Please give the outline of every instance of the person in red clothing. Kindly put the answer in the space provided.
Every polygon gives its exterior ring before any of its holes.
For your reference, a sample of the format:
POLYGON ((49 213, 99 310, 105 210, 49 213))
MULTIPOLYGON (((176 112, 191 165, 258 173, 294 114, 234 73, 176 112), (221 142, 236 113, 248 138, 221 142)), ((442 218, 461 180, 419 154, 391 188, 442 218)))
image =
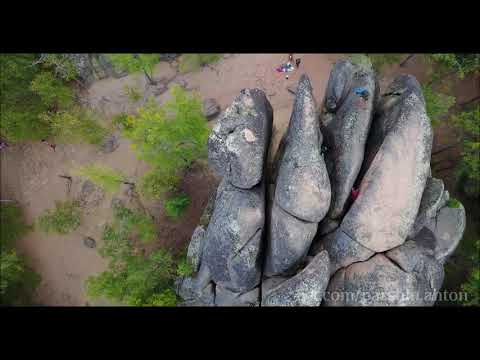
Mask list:
POLYGON ((359 189, 352 188, 351 195, 352 202, 353 200, 354 202, 357 198, 359 194, 359 189))

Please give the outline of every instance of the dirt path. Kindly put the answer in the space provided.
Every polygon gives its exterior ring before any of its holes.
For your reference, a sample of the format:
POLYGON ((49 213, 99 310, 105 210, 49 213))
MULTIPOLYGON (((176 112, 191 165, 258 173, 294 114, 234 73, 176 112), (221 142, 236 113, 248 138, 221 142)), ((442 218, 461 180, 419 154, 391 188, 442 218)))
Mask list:
MULTIPOLYGON (((175 68, 167 63, 159 63, 155 70, 155 78, 171 79, 175 77, 175 81, 185 81, 188 88, 198 91, 202 98, 215 98, 223 110, 227 107, 243 88, 260 88, 265 91, 274 109, 274 123, 275 131, 273 141, 277 145, 288 123, 294 96, 285 88, 289 85, 295 85, 303 72, 310 76, 318 104, 322 99, 332 64, 340 56, 323 54, 295 54, 302 59, 300 69, 290 74, 290 78, 286 80, 284 74, 276 73, 275 68, 287 60, 287 54, 243 54, 239 55, 227 55, 214 66, 204 68, 197 73, 177 74, 175 68)), ((28 221, 32 223, 47 209, 54 207, 54 200, 67 200, 66 181, 57 175, 69 174, 76 166, 94 163, 101 163, 118 170, 135 179, 142 175, 149 167, 138 159, 126 139, 121 138, 119 147, 112 153, 104 154, 94 147, 87 145, 58 145, 56 153, 42 143, 30 143, 10 147, 1 151, 1 186, 0 191, 2 198, 13 198, 20 202, 28 221)), ((26 254, 31 260, 31 265, 42 277, 42 283, 38 291, 36 300, 38 304, 63 306, 80 306, 88 304, 83 283, 89 276, 105 270, 106 263, 98 254, 97 250, 83 246, 83 236, 89 236, 97 240, 97 248, 102 245, 100 239, 103 226, 111 216, 110 204, 111 196, 106 196, 97 208, 85 214, 81 226, 75 231, 65 236, 46 234, 36 230, 18 242, 19 251, 26 254)), ((206 204, 208 193, 214 181, 199 168, 193 168, 186 176, 183 186, 185 191, 191 195, 192 203, 184 220, 176 223, 166 219, 158 202, 147 203, 148 210, 156 217, 159 230, 159 243, 172 247, 187 242, 206 204)), ((87 97, 91 106, 109 119, 112 115, 122 112, 133 112, 151 93, 142 74, 136 74, 119 79, 108 78, 97 82, 89 89, 87 97), (123 90, 125 85, 133 86, 144 92, 144 99, 132 104, 123 90)), ((157 97, 159 103, 168 97, 166 93, 157 97)), ((107 304, 96 301, 96 305, 107 304)))

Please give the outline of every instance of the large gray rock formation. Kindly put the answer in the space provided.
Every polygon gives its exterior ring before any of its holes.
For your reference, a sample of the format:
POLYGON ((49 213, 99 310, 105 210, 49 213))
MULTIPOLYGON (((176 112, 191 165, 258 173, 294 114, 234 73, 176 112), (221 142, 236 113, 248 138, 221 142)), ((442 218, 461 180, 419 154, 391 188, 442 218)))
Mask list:
POLYGON ((377 254, 367 261, 355 263, 338 271, 330 281, 325 297, 325 306, 420 306, 433 305, 443 280, 443 267, 432 257, 424 254, 410 242, 384 254, 377 254))
POLYGON ((243 89, 240 94, 221 116, 208 139, 208 154, 210 166, 220 175, 226 178, 235 186, 239 188, 248 189, 260 183, 263 174, 270 137, 273 118, 273 110, 263 91, 256 89, 243 89))
POLYGON ((382 97, 378 100, 378 88, 370 65, 340 61, 334 66, 327 88, 322 126, 329 148, 322 148, 323 139, 309 80, 304 75, 295 89, 295 101, 288 130, 280 143, 270 174, 265 174, 265 158, 270 139, 272 110, 264 94, 258 90, 245 90, 221 116, 209 141, 209 163, 223 178, 192 237, 187 255, 196 272, 193 276, 177 279, 177 292, 184 300, 185 306, 432 306, 444 279, 443 264, 457 247, 465 228, 465 210, 459 202, 450 198, 441 180, 432 178, 430 166, 432 132, 420 86, 413 76, 403 75, 395 79, 382 97), (358 198, 350 197, 350 188, 359 186, 358 198))
POLYGON ((271 211, 271 217, 265 263, 265 274, 269 276, 285 274, 293 270, 306 256, 317 229, 318 222, 322 220, 329 208, 331 195, 330 184, 325 164, 320 152, 323 139, 320 129, 311 85, 307 76, 302 75, 296 90, 296 96, 288 129, 285 137, 282 141, 281 154, 278 160, 279 164, 273 205, 271 211))
POLYGON ((271 287, 262 294, 262 306, 320 306, 328 283, 329 275, 329 260, 327 252, 324 251, 315 256, 313 260, 302 270, 294 276, 276 286, 271 287))
POLYGON ((178 280, 177 292, 185 301, 186 305, 204 304, 221 306, 230 305, 243 305, 254 306, 259 304, 259 290, 262 263, 261 258, 263 245, 265 216, 265 183, 263 176, 271 132, 273 111, 264 93, 256 89, 245 89, 225 111, 220 117, 208 141, 209 162, 212 167, 223 179, 211 198, 190 243, 187 255, 198 274, 190 278, 178 280))
POLYGON ((420 85, 410 77, 401 76, 394 81, 393 89, 402 83, 405 87, 405 91, 401 94, 401 99, 391 106, 386 103, 380 109, 381 115, 372 126, 383 128, 384 138, 360 184, 358 197, 342 220, 341 229, 353 239, 365 247, 376 252, 382 252, 402 244, 405 240, 415 220, 430 169, 430 158, 433 135, 429 119, 426 113, 424 101, 417 94, 420 85))
POLYGON ((435 248, 435 258, 442 263, 444 263, 457 247, 464 233, 466 224, 466 216, 465 209, 462 204, 458 203, 457 207, 453 207, 445 206, 440 209, 435 219, 430 222, 427 226, 433 233, 436 239, 435 248))
POLYGON ((240 189, 234 186, 224 179, 217 190, 217 196, 213 213, 205 235, 205 242, 201 261, 210 269, 212 278, 215 283, 229 290, 236 292, 244 292, 252 289, 260 283, 261 262, 260 254, 265 217, 265 192, 263 182, 250 190, 240 189))
POLYGON ((362 164, 366 142, 372 119, 375 101, 378 91, 375 75, 371 64, 364 66, 354 64, 347 60, 340 60, 335 64, 330 76, 327 87, 321 126, 322 133, 324 134, 326 147, 325 158, 332 189, 332 200, 328 215, 329 219, 337 219, 343 216, 350 194, 362 164))

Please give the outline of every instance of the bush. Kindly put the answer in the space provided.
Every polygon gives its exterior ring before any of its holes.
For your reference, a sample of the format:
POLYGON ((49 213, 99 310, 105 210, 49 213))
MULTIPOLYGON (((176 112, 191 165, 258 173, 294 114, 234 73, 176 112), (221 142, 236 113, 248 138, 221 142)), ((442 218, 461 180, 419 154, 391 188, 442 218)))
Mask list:
POLYGON ((142 71, 150 83, 153 83, 153 73, 154 67, 160 60, 160 54, 110 54, 106 56, 116 69, 122 71, 126 71, 129 73, 133 73, 137 72, 142 71))
POLYGON ((202 66, 212 63, 216 62, 222 58, 222 54, 185 54, 180 57, 179 70, 181 73, 196 71, 202 66))
POLYGON ((467 297, 465 301, 464 300, 464 305, 473 306, 480 306, 480 240, 475 241, 475 250, 474 254, 471 258, 473 261, 473 265, 474 267, 470 275, 465 283, 460 288, 467 293, 467 297))
POLYGON ((452 121, 455 127, 462 132, 463 142, 462 158, 456 172, 457 180, 462 189, 462 191, 470 197, 474 198, 480 196, 480 107, 478 105, 469 111, 465 111, 452 117, 452 121))
POLYGON ((139 91, 136 87, 131 87, 126 84, 124 87, 125 94, 131 102, 135 103, 135 102, 139 101, 142 97, 141 93, 139 91))
POLYGON ((31 230, 31 226, 25 224, 21 209, 15 204, 9 203, 7 204, 0 204, 0 284, 0 304, 5 305, 15 305, 30 304, 32 296, 40 281, 40 277, 27 266, 25 258, 18 256, 14 248, 16 240, 23 236, 31 230))
POLYGON ((121 185, 125 180, 125 176, 121 173, 111 168, 101 165, 86 165, 88 166, 81 167, 75 170, 74 174, 85 178, 91 181, 97 185, 103 188, 110 193, 114 193, 119 191, 121 185))
POLYGON ((435 62, 445 68, 443 72, 451 70, 455 71, 457 76, 462 79, 469 73, 478 73, 480 69, 480 54, 430 54, 426 55, 426 59, 431 62, 435 62))
POLYGON ((136 234, 142 242, 148 243, 156 239, 157 233, 155 225, 152 219, 147 215, 127 208, 122 205, 114 205, 114 213, 115 219, 122 232, 132 234, 136 234))
POLYGON ((39 95, 43 102, 48 108, 57 110, 60 109, 65 109, 71 106, 74 100, 74 92, 60 80, 55 78, 51 72, 43 71, 36 75, 31 84, 31 90, 35 93, 39 95))
POLYGON ((175 219, 179 218, 184 212, 190 203, 190 199, 188 195, 183 193, 175 196, 165 201, 164 205, 166 214, 168 217, 175 219))
POLYGON ((129 127, 128 122, 128 114, 124 113, 119 113, 121 114, 117 114, 112 117, 112 123, 113 125, 122 129, 128 128, 129 127))
POLYGON ((176 306, 177 304, 177 297, 175 293, 172 289, 167 289, 162 292, 163 293, 158 294, 154 294, 150 299, 149 303, 153 306, 176 306))
POLYGON ((189 262, 187 258, 184 258, 178 262, 177 267, 177 275, 179 276, 186 277, 191 276, 194 272, 192 264, 189 262))
POLYGON ((431 121, 434 126, 439 124, 442 116, 446 115, 451 107, 455 104, 456 98, 439 92, 435 92, 430 86, 426 85, 422 85, 422 90, 426 105, 426 111, 431 121))
POLYGON ((24 258, 18 256, 15 250, 2 250, 0 253, 0 304, 5 305, 26 305, 30 304, 33 295, 41 280, 40 276, 34 272, 28 267, 24 258))
POLYGON ((17 239, 23 236, 33 228, 24 222, 23 214, 20 207, 14 203, 0 203, 0 247, 1 249, 13 247, 17 239))
POLYGON ((461 204, 458 200, 454 198, 450 198, 447 203, 447 206, 451 208, 460 208, 461 204))
POLYGON ((53 135, 57 141, 64 143, 80 143, 84 142, 97 145, 103 142, 108 133, 106 129, 100 125, 95 115, 92 111, 76 107, 75 107, 68 111, 60 111, 56 113, 49 112, 41 115, 42 120, 51 125, 53 135))
POLYGON ((368 54, 374 69, 378 72, 376 73, 381 73, 385 66, 386 66, 394 64, 399 63, 404 59, 405 55, 406 54, 368 54))
POLYGON ((81 222, 81 210, 78 202, 70 201, 60 202, 62 201, 56 201, 54 210, 48 209, 39 219, 39 225, 42 230, 46 232, 56 232, 60 234, 66 234, 78 228, 81 222))
POLYGON ((169 191, 173 191, 176 187, 180 179, 177 175, 171 172, 167 173, 159 169, 147 172, 142 178, 140 182, 140 192, 147 197, 159 199, 165 193, 169 191))

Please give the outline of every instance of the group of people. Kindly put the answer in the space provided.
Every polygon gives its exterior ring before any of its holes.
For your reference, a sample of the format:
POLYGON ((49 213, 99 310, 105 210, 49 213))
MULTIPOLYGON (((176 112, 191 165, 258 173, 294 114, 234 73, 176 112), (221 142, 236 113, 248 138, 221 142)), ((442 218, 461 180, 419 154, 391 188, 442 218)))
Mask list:
POLYGON ((296 58, 294 62, 293 54, 289 54, 288 62, 284 64, 283 64, 276 69, 277 72, 287 73, 285 77, 288 81, 289 76, 288 73, 293 71, 300 66, 301 60, 300 58, 296 58), (295 61, 295 67, 293 64, 295 61))

